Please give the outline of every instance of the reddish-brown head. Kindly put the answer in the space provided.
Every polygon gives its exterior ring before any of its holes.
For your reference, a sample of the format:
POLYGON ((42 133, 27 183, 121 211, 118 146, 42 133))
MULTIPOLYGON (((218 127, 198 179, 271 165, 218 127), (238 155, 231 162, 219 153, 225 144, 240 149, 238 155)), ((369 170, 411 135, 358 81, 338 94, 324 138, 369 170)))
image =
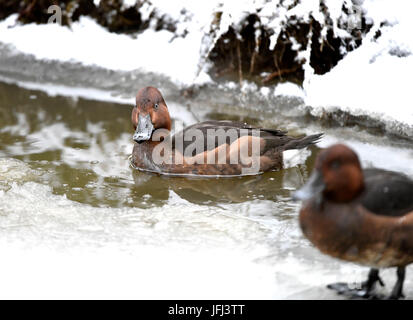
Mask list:
POLYGON ((364 181, 362 169, 357 155, 352 149, 342 144, 336 144, 320 152, 317 158, 314 170, 309 180, 303 188, 296 192, 295 197, 298 199, 306 199, 321 193, 328 200, 336 202, 349 202, 359 195, 364 186, 364 181))
POLYGON ((171 130, 171 120, 167 106, 159 90, 153 87, 146 87, 141 89, 136 96, 136 105, 132 111, 132 123, 135 129, 134 140, 139 143, 150 139, 153 131, 157 129, 164 129, 171 130))

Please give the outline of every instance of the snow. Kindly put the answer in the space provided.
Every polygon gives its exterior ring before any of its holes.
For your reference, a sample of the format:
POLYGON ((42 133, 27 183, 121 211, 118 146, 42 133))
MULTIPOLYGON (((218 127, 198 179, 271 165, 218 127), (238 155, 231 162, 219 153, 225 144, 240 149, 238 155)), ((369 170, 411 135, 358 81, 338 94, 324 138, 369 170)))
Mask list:
POLYGON ((4 43, 10 43, 19 51, 33 55, 38 59, 81 62, 85 65, 96 65, 107 69, 127 71, 139 69, 143 72, 153 72, 168 76, 173 80, 186 84, 190 83, 196 79, 198 71, 199 47, 200 35, 196 33, 189 34, 185 39, 177 38, 173 41, 174 34, 165 30, 156 32, 151 29, 147 30, 136 39, 126 35, 121 35, 109 32, 89 17, 81 17, 79 22, 72 24, 72 29, 53 24, 39 25, 31 24, 10 28, 8 27, 15 23, 16 15, 13 15, 0 24, 0 41, 4 43))
POLYGON ((299 165, 304 163, 311 154, 311 151, 306 148, 304 149, 298 149, 288 150, 283 152, 283 167, 284 169, 297 167, 299 165))
MULTIPOLYGON (((293 17, 297 17, 302 21, 307 21, 312 17, 322 25, 321 36, 325 38, 327 30, 326 17, 320 12, 320 2, 316 0, 299 1, 294 7, 294 1, 226 1, 218 0, 203 2, 184 0, 175 1, 153 0, 141 9, 144 20, 152 12, 173 22, 178 30, 174 33, 166 30, 156 31, 150 28, 135 36, 110 33, 90 18, 84 17, 72 24, 70 29, 56 24, 38 25, 34 24, 22 25, 16 22, 15 14, 0 23, 0 42, 14 47, 17 51, 34 55, 36 59, 77 62, 87 65, 96 65, 107 69, 127 71, 138 70, 144 73, 154 73, 165 77, 182 86, 207 84, 213 82, 208 73, 209 65, 207 55, 221 35, 231 26, 236 30, 240 28, 242 20, 251 12, 260 16, 262 24, 273 31, 270 46, 274 46, 283 26, 293 17), (215 21, 217 12, 221 12, 220 20, 215 21)), ((413 94, 408 77, 413 69, 413 39, 410 34, 413 29, 413 20, 409 19, 413 6, 410 1, 366 0, 362 4, 362 11, 368 21, 374 24, 364 39, 361 46, 348 54, 329 72, 323 75, 315 75, 309 63, 310 50, 303 48, 293 41, 294 46, 298 52, 298 59, 306 59, 305 78, 302 89, 292 84, 281 84, 274 89, 276 95, 299 96, 315 117, 327 112, 344 111, 356 116, 366 116, 398 128, 406 134, 413 131, 413 94), (376 39, 375 35, 380 28, 381 36, 376 39)), ((331 27, 335 34, 344 37, 350 36, 343 23, 360 23, 360 11, 348 16, 341 10, 342 6, 352 8, 352 0, 326 0, 325 3, 333 23, 331 27)), ((136 1, 124 1, 124 6, 136 5, 136 1)), ((244 83, 240 90, 252 87, 244 83)))
POLYGON ((274 91, 274 95, 277 96, 281 96, 281 95, 285 96, 289 96, 296 97, 305 98, 304 93, 301 88, 297 85, 289 82, 284 82, 286 83, 281 83, 276 86, 274 91))
POLYGON ((338 65, 325 75, 312 75, 306 78, 304 85, 306 95, 305 103, 313 108, 312 113, 318 115, 325 111, 343 110, 357 116, 367 115, 374 119, 380 120, 384 122, 397 122, 410 127, 413 127, 413 93, 411 89, 410 70, 413 70, 413 39, 410 34, 413 29, 413 22, 410 17, 412 6, 410 2, 404 1, 375 1, 366 2, 367 15, 375 21, 375 25, 365 38, 362 46, 347 55, 338 65), (382 35, 377 39, 373 39, 380 24, 385 21, 392 25, 380 27, 382 35))

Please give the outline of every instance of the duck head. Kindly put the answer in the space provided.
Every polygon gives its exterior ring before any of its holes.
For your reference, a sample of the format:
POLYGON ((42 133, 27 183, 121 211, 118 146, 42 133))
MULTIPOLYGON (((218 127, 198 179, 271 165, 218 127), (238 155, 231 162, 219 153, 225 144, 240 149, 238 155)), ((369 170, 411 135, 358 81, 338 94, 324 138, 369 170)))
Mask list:
POLYGON ((136 104, 132 111, 132 117, 131 115, 132 122, 135 132, 132 139, 139 144, 143 142, 151 139, 153 132, 157 129, 165 129, 170 131, 171 127, 171 120, 167 106, 159 90, 153 87, 147 87, 140 89, 136 96, 136 104))
POLYGON ((306 200, 315 197, 322 197, 334 202, 348 202, 354 199, 364 189, 364 181, 363 174, 359 159, 356 153, 348 147, 342 144, 335 144, 319 153, 317 157, 314 171, 305 185, 293 194, 293 199, 298 200, 306 200))

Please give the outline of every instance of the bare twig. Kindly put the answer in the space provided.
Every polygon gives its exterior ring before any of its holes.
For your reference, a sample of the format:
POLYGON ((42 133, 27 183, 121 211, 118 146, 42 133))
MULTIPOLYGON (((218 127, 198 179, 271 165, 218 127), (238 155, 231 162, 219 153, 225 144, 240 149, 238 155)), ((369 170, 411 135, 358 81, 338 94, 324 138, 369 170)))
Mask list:
POLYGON ((276 71, 272 73, 263 79, 262 82, 263 84, 267 83, 276 78, 279 77, 281 78, 282 75, 292 73, 294 72, 302 66, 295 66, 291 68, 281 69, 279 69, 276 71))
POLYGON ((254 71, 256 58, 259 52, 259 48, 261 43, 261 37, 260 37, 256 39, 255 46, 251 59, 250 68, 250 72, 249 70, 250 75, 252 75, 254 71))
POLYGON ((240 45, 240 41, 237 42, 237 47, 238 63, 238 68, 239 78, 240 86, 242 86, 243 79, 242 66, 241 54, 240 45))

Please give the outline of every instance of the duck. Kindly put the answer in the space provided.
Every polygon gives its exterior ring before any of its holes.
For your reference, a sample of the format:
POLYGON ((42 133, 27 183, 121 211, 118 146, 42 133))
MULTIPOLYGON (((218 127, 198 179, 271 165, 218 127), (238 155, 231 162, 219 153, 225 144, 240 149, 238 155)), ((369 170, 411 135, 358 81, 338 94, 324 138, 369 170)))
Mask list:
POLYGON ((318 142, 322 136, 322 133, 301 137, 294 137, 288 136, 286 131, 254 127, 246 123, 226 120, 216 121, 211 120, 194 124, 173 135, 171 133, 171 119, 167 105, 161 93, 157 88, 149 86, 139 90, 136 96, 136 103, 132 111, 131 118, 134 130, 133 138, 134 144, 131 159, 131 165, 138 170, 170 175, 213 176, 234 176, 259 174, 266 171, 282 169, 283 165, 283 152, 287 150, 305 148, 318 142))
POLYGON ((323 150, 317 155, 314 169, 310 177, 304 186, 293 194, 293 199, 303 201, 299 214, 299 224, 304 235, 309 241, 323 253, 335 258, 370 267, 367 280, 356 286, 341 282, 328 285, 327 287, 351 298, 363 298, 376 299, 385 297, 375 292, 377 283, 384 286, 383 282, 379 275, 379 269, 396 267, 397 280, 393 287, 388 299, 399 299, 404 297, 403 286, 407 266, 413 262, 413 180, 409 177, 402 173, 376 168, 362 168, 357 153, 346 145, 338 143, 323 150))

